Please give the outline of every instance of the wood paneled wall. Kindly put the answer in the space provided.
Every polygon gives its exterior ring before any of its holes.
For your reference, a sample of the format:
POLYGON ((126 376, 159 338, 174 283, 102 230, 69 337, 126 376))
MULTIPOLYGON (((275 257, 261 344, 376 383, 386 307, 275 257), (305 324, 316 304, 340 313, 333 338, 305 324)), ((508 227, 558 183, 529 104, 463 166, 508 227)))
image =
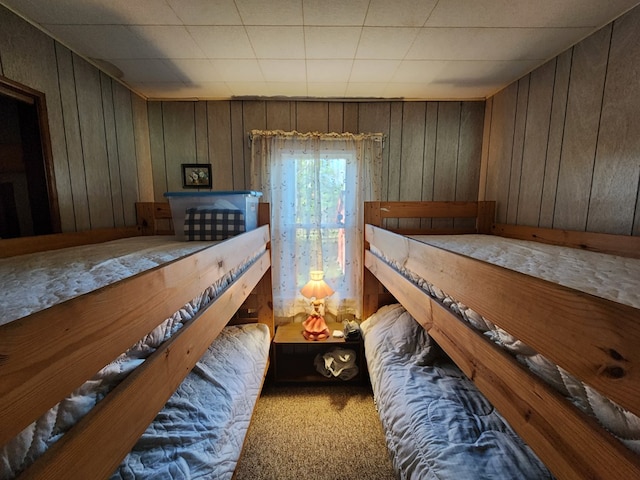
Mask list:
POLYGON ((135 201, 153 199, 146 101, 4 7, 0 6, 0 75, 45 93, 46 98, 62 231, 70 231, 135 224, 135 201))
POLYGON ((180 163, 211 163, 213 172, 213 190, 243 190, 249 187, 250 153, 247 133, 253 129, 273 129, 328 132, 380 132, 385 134, 383 174, 383 200, 476 200, 478 193, 484 112, 484 102, 386 102, 266 101, 237 100, 198 102, 148 102, 155 199, 161 201, 164 192, 182 190, 180 163))
POLYGON ((497 221, 507 223, 607 233, 640 235, 640 81, 640 6, 633 10, 487 100, 485 141, 479 199, 497 200, 497 221))

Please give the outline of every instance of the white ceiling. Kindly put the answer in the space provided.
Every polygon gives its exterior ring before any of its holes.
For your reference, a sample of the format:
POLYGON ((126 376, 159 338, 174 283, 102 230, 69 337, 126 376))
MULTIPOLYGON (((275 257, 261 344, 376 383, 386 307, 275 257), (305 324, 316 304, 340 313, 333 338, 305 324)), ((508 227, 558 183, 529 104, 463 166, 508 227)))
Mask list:
POLYGON ((637 5, 639 0, 147 0, 0 0, 4 5, 36 25, 80 55, 94 62, 148 99, 224 99, 244 97, 331 98, 475 99, 488 97, 637 5))

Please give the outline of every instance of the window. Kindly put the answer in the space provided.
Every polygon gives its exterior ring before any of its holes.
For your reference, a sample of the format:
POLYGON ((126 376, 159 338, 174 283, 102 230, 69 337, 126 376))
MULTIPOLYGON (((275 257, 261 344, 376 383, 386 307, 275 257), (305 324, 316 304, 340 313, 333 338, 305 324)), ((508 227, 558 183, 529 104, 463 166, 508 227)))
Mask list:
POLYGON ((382 150, 382 135, 367 136, 369 145, 364 145, 364 135, 252 131, 251 188, 263 192, 265 201, 271 203, 272 269, 274 296, 274 312, 277 317, 291 317, 308 310, 308 302, 299 291, 308 280, 312 270, 324 270, 326 281, 336 292, 325 300, 327 311, 334 315, 359 315, 361 310, 362 258, 362 207, 365 200, 379 200, 379 190, 382 150))

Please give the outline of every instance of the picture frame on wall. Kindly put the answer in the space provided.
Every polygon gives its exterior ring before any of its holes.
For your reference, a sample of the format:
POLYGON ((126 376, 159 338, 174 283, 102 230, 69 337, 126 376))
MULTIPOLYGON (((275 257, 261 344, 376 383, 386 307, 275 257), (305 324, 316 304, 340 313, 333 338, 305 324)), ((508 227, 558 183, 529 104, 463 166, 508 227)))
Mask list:
POLYGON ((182 170, 183 188, 212 188, 212 172, 210 164, 181 164, 182 170))

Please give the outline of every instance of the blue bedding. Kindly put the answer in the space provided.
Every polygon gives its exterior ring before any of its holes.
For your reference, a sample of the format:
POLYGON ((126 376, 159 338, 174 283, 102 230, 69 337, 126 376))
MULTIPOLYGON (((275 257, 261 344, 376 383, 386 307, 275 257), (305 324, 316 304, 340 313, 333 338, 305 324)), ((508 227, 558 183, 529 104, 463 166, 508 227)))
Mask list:
POLYGON ((520 480, 553 478, 548 470, 465 375, 457 367, 444 357, 425 331, 400 305, 385 306, 362 324, 367 362, 375 399, 394 467, 402 479, 476 480, 481 479, 520 480))
POLYGON ((116 479, 231 479, 238 460, 254 407, 260 392, 269 352, 270 338, 268 328, 260 323, 225 327, 167 403, 111 478, 116 479))

